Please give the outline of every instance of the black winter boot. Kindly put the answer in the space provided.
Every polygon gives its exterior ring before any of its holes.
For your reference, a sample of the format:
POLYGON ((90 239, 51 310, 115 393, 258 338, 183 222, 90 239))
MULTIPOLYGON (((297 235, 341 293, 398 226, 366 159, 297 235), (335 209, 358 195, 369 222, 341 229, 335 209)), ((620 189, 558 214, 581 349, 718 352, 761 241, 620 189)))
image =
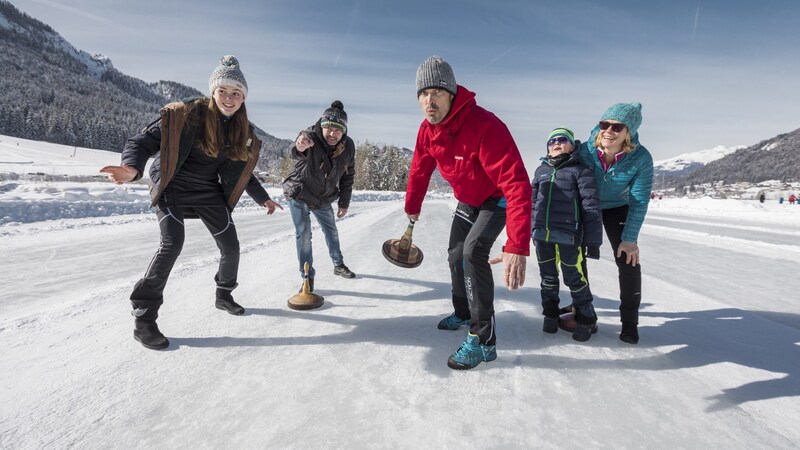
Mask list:
POLYGON ((137 318, 135 320, 134 339, 142 344, 146 348, 154 350, 159 350, 167 348, 169 345, 169 341, 160 331, 155 321, 156 320, 144 320, 137 318))
POLYGON ((638 327, 636 323, 632 322, 622 322, 622 328, 619 337, 621 341, 631 344, 638 344, 639 340, 638 327))
POLYGON ((551 334, 557 333, 558 329, 558 323, 559 319, 555 317, 551 317, 545 316, 543 320, 543 332, 551 334))
POLYGON ((578 323, 572 335, 573 339, 580 342, 584 342, 588 341, 591 337, 591 335, 597 333, 598 329, 597 324, 584 324, 578 323))
POLYGON ((156 323, 158 316, 158 312, 164 300, 160 298, 154 300, 130 299, 133 309, 131 313, 135 318, 134 339, 142 344, 145 348, 156 350, 164 349, 169 346, 169 342, 165 336, 161 333, 156 323))
POLYGON ((583 315, 580 310, 575 313, 576 326, 572 336, 574 340, 581 342, 587 342, 591 337, 591 335, 597 333, 598 329, 596 324, 597 318, 594 313, 594 309, 590 303, 588 307, 583 309, 584 311, 588 309, 592 316, 583 315))
POLYGON ((234 301, 230 290, 221 288, 217 288, 216 295, 216 300, 215 305, 217 309, 223 310, 233 315, 244 315, 245 309, 234 301))

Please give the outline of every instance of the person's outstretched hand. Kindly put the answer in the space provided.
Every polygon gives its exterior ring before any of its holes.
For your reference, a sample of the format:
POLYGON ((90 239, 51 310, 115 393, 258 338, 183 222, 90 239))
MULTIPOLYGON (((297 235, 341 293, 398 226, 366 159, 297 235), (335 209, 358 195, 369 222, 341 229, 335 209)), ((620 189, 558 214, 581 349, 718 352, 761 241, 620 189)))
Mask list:
POLYGON ((107 173, 109 178, 117 184, 121 184, 132 181, 136 176, 138 172, 135 168, 125 165, 120 166, 106 166, 102 168, 99 172, 103 173, 107 173))
POLYGON ((298 151, 302 153, 305 152, 309 148, 313 146, 313 141, 309 135, 306 131, 301 131, 297 138, 295 142, 295 146, 298 151))
POLYGON ((268 209, 267 214, 270 215, 274 213, 277 207, 283 211, 283 207, 279 204, 270 199, 266 201, 266 202, 262 205, 268 209))
POLYGON ((504 280, 509 290, 516 290, 524 284, 526 267, 526 258, 525 256, 503 252, 498 256, 489 260, 490 264, 504 263, 504 280))

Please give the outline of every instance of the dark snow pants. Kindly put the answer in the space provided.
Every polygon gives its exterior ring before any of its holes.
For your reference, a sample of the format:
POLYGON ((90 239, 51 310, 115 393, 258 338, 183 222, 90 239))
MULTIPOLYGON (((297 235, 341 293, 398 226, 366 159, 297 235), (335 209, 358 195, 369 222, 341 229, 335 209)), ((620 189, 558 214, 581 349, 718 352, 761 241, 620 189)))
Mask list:
POLYGON ((559 304, 559 266, 563 275, 565 285, 569 287, 572 300, 572 305, 576 310, 576 322, 584 324, 594 324, 598 320, 592 302, 593 298, 585 272, 586 263, 582 253, 582 247, 541 241, 534 241, 541 282, 541 295, 543 314, 548 317, 558 318, 560 313, 559 304))
POLYGON ((215 279, 218 288, 230 290, 236 287, 240 252, 238 236, 228 207, 159 207, 157 214, 161 236, 160 244, 144 276, 136 283, 130 297, 134 309, 133 315, 143 320, 156 320, 159 307, 163 301, 163 292, 172 269, 182 249, 185 238, 184 218, 200 218, 215 240, 220 252, 219 267, 215 279))
POLYGON ((628 212, 628 205, 619 207, 603 210, 603 225, 612 248, 619 275, 620 296, 621 304, 619 308, 621 321, 626 322, 638 323, 639 309, 641 301, 641 263, 634 266, 626 263, 626 256, 624 252, 620 257, 616 257, 628 212))
POLYGON ((456 316, 463 319, 471 318, 470 333, 478 336, 481 343, 494 346, 496 339, 494 309, 494 283, 492 271, 488 261, 493 244, 506 225, 506 209, 498 204, 500 198, 491 198, 478 208, 459 202, 452 223, 448 250, 452 284, 452 300, 456 316))

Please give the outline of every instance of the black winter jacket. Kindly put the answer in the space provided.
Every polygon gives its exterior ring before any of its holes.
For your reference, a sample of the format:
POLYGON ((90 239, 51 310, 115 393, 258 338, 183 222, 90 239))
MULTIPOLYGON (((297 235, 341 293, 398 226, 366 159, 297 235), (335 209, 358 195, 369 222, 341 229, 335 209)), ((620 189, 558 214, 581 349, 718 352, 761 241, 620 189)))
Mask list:
MULTIPOLYGON (((122 153, 122 164, 135 167, 138 173, 135 179, 140 179, 143 175, 147 161, 151 157, 158 154, 150 169, 151 187, 151 206, 157 205, 167 187, 192 151, 197 133, 201 133, 197 124, 204 124, 204 116, 200 115, 188 120, 189 114, 194 114, 208 102, 207 97, 184 102, 171 103, 161 109, 161 118, 148 125, 141 133, 128 139, 122 153)), ((219 183, 228 206, 232 211, 244 190, 260 205, 271 199, 253 174, 260 150, 261 142, 256 136, 251 127, 252 142, 250 146, 254 155, 246 161, 235 161, 227 158, 218 167, 219 183)))
POLYGON ((532 199, 534 207, 532 217, 533 240, 571 245, 600 246, 602 242, 602 213, 594 173, 581 162, 576 153, 572 153, 568 159, 554 167, 546 157, 541 158, 542 164, 536 169, 532 182, 532 199))
POLYGON ((324 139, 319 120, 317 123, 306 130, 314 144, 301 154, 293 143, 289 150, 290 156, 295 162, 293 170, 283 183, 284 195, 287 199, 299 200, 304 202, 312 209, 318 208, 329 205, 338 198, 338 208, 349 208, 354 180, 355 164, 355 144, 345 133, 341 140, 334 146, 330 146, 324 139))

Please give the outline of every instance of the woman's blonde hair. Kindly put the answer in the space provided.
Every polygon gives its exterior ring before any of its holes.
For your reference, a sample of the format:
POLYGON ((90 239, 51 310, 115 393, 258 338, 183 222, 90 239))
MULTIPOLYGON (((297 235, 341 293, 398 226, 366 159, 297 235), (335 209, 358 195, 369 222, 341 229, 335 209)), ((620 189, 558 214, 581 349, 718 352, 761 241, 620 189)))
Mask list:
MULTIPOLYGON (((245 161, 256 155, 248 145, 251 141, 250 130, 250 125, 247 115, 245 104, 243 102, 241 106, 230 119, 231 123, 228 129, 228 138, 230 145, 227 150, 227 157, 232 160, 245 161)), ((222 115, 212 96, 208 101, 204 116, 204 131, 202 140, 198 139, 197 145, 210 157, 218 157, 219 149, 226 143, 220 124, 220 119, 222 115)), ((202 102, 197 107, 198 111, 202 106, 202 102)))
MULTIPOLYGON (((626 127, 627 133, 625 139, 622 146, 622 151, 625 153, 630 153, 637 147, 633 144, 629 130, 628 131, 626 127)), ((597 132, 594 142, 594 148, 601 148, 601 140, 602 132, 597 132)))

